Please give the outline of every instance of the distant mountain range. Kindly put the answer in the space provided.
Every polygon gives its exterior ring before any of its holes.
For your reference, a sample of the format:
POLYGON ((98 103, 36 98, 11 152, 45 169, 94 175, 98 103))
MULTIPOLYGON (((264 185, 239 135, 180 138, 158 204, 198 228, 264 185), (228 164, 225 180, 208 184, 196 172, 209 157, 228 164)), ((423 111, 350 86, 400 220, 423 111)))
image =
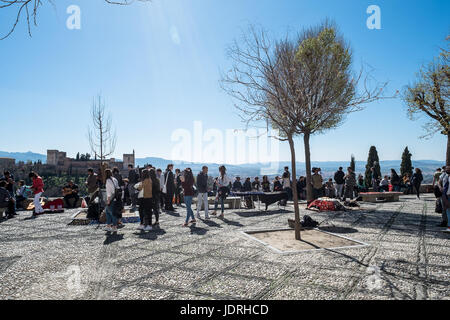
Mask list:
POLYGON ((39 160, 45 164, 47 156, 42 154, 34 153, 30 151, 26 152, 10 152, 0 151, 0 158, 3 157, 8 158, 12 158, 16 160, 16 162, 20 162, 21 161, 25 162, 29 161, 36 162, 39 160))
MULTIPOLYGON (((271 177, 281 174, 285 166, 291 167, 290 161, 283 161, 270 164, 265 163, 232 165, 226 165, 228 174, 232 176, 251 177, 260 176, 265 174, 271 177)), ((174 161, 156 157, 136 158, 136 165, 141 167, 150 164, 158 168, 165 169, 169 163, 173 163, 176 168, 183 169, 190 166, 194 173, 199 172, 204 164, 180 161, 174 161)), ((0 151, 0 157, 15 158, 16 162, 21 161, 31 161, 35 162, 39 160, 46 163, 46 155, 30 152, 21 153, 19 152, 8 152, 0 151)), ((312 167, 320 167, 324 177, 331 177, 340 165, 346 169, 349 165, 349 161, 326 161, 322 162, 312 161, 312 167)), ((429 181, 435 169, 442 166, 445 162, 432 160, 417 160, 413 162, 413 166, 421 168, 424 174, 425 181, 429 181)), ((380 162, 382 174, 389 174, 390 169, 393 168, 399 172, 401 160, 386 160, 380 162)), ((210 163, 206 164, 211 175, 217 175, 220 164, 210 163)), ((364 173, 366 161, 356 161, 356 173, 364 173)), ((305 163, 301 162, 297 162, 297 175, 305 175, 305 163)))

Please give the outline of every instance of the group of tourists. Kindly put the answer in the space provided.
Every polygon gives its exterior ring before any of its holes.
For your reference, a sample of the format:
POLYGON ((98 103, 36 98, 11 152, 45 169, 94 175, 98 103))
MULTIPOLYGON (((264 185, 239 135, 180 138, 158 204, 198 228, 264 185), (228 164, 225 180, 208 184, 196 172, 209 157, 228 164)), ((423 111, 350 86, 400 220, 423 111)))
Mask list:
POLYGON ((450 186, 449 188, 450 180, 450 166, 445 166, 437 169, 433 176, 433 183, 434 191, 437 201, 436 212, 441 213, 442 215, 442 220, 439 226, 447 228, 443 231, 449 233, 450 233, 450 186))
POLYGON ((16 184, 13 174, 6 170, 5 170, 2 177, 0 179, 0 219, 3 218, 4 213, 7 219, 12 218, 17 215, 17 208, 27 209, 24 206, 25 202, 32 193, 34 199, 33 202, 34 205, 33 216, 34 217, 44 211, 40 202, 40 198, 44 190, 43 189, 44 184, 42 178, 34 172, 29 172, 29 177, 33 182, 31 187, 25 185, 25 181, 21 180, 16 184))

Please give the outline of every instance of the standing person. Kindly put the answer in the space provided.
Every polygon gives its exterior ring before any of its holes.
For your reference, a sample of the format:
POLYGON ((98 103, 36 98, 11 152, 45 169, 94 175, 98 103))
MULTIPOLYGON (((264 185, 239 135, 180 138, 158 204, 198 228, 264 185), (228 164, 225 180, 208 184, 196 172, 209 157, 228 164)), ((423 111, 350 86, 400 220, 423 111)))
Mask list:
POLYGON ((380 178, 376 169, 374 168, 376 167, 371 167, 372 181, 373 190, 374 192, 378 192, 379 180, 380 178))
POLYGON ((423 178, 422 172, 419 168, 415 168, 415 172, 413 174, 411 178, 411 185, 413 185, 416 190, 417 198, 420 199, 420 189, 423 178))
POLYGON ((446 228, 443 232, 450 233, 450 179, 450 166, 446 166, 444 171, 441 175, 439 181, 440 186, 442 186, 442 195, 443 213, 443 217, 445 213, 446 218, 445 222, 446 224, 446 228))
POLYGON ((432 185, 434 187, 439 184, 439 179, 442 173, 442 169, 441 168, 437 168, 436 172, 433 174, 433 178, 432 185))
POLYGON ((34 197, 34 204, 35 208, 33 212, 33 217, 44 212, 44 210, 41 205, 40 200, 41 195, 44 191, 44 186, 43 179, 36 173, 32 171, 29 175, 29 178, 31 178, 33 182, 32 184, 32 188, 34 197))
POLYGON ((348 171, 344 178, 345 183, 344 188, 344 194, 343 199, 345 202, 346 198, 350 198, 352 200, 354 196, 354 189, 356 185, 356 178, 351 167, 348 167, 348 171))
POLYGON ((163 189, 165 189, 165 210, 168 211, 174 212, 176 210, 173 206, 173 200, 175 189, 175 182, 174 173, 172 172, 173 168, 173 164, 169 164, 164 175, 164 185, 163 189))
POLYGON ((241 191, 243 187, 243 186, 240 180, 240 176, 236 177, 236 179, 233 183, 232 187, 232 191, 237 192, 241 192, 241 191))
POLYGON ((151 231, 152 229, 153 198, 153 194, 152 189, 153 185, 152 181, 150 177, 150 173, 148 169, 144 169, 142 173, 142 181, 137 189, 142 192, 142 200, 144 220, 144 225, 143 231, 151 231))
POLYGON ((113 175, 112 171, 109 169, 105 169, 106 196, 107 196, 105 212, 106 212, 106 220, 107 225, 105 229, 108 232, 117 233, 118 222, 117 205, 118 198, 117 193, 120 189, 119 184, 117 180, 113 175))
POLYGON ((182 187, 184 192, 184 196, 187 212, 187 214, 185 222, 182 227, 186 227, 189 225, 189 219, 192 218, 190 222, 195 224, 196 222, 193 211, 191 207, 192 203, 192 199, 194 194, 193 186, 195 181, 193 176, 192 171, 190 168, 186 168, 180 178, 181 180, 182 187))
POLYGON ((391 169, 391 176, 390 181, 393 187, 393 191, 400 191, 400 186, 401 180, 397 173, 396 173, 395 169, 391 169))
POLYGON ((144 194, 142 185, 143 179, 143 171, 144 170, 140 171, 140 175, 139 182, 134 185, 133 188, 137 191, 138 191, 137 197, 137 201, 136 202, 138 207, 138 211, 140 219, 140 224, 137 229, 138 230, 144 230, 145 226, 145 218, 144 207, 143 198, 144 194))
POLYGON ((135 212, 137 203, 137 197, 136 190, 134 187, 139 181, 139 175, 135 169, 134 168, 133 164, 129 164, 128 167, 128 190, 131 201, 131 207, 130 212, 135 212))
POLYGON ((175 172, 175 203, 177 207, 179 207, 181 203, 181 194, 182 190, 181 181, 180 177, 181 175, 180 169, 176 169, 175 172))
POLYGON ((292 193, 291 182, 291 178, 288 165, 285 167, 284 168, 284 172, 282 176, 282 180, 283 190, 285 190, 287 192, 288 196, 288 200, 292 200, 292 193))
POLYGON ((263 179, 261 185, 262 191, 265 192, 271 192, 270 183, 270 181, 269 181, 267 176, 265 175, 264 174, 263 179))
POLYGON ((116 207, 117 205, 119 210, 116 212, 118 215, 118 226, 122 227, 123 225, 121 220, 122 218, 122 212, 124 208, 124 204, 123 199, 124 201, 124 195, 125 183, 121 174, 120 173, 119 169, 115 166, 112 171, 114 177, 118 182, 119 187, 121 190, 121 197, 120 202, 117 198, 116 207))
POLYGON ((196 184, 198 193, 197 204, 197 218, 201 220, 200 211, 203 202, 205 213, 205 219, 210 219, 208 211, 208 167, 203 165, 202 169, 197 176, 197 180, 196 184))
POLYGON ((159 213, 161 214, 161 210, 164 210, 165 196, 163 188, 165 183, 164 182, 164 176, 161 169, 157 169, 156 174, 160 184, 160 191, 158 199, 156 199, 157 203, 157 208, 159 213))
POLYGON ((217 210, 219 201, 220 201, 221 205, 221 215, 219 215, 220 218, 224 218, 224 201, 226 198, 229 192, 229 187, 231 183, 231 181, 226 174, 226 170, 225 166, 220 166, 219 169, 220 174, 216 181, 217 187, 218 187, 218 191, 215 202, 215 208, 213 213, 211 214, 216 215, 217 210))
POLYGON ((345 174, 342 167, 339 167, 338 171, 336 171, 334 175, 334 179, 336 186, 336 191, 338 199, 343 197, 344 184, 345 182, 344 180, 345 174))
POLYGON ((98 189, 97 175, 95 174, 93 169, 89 167, 88 172, 88 176, 85 183, 86 184, 89 197, 88 203, 90 203, 95 200, 94 198, 96 193, 98 189))
POLYGON ((155 221, 154 226, 158 226, 160 225, 159 220, 159 211, 157 207, 160 191, 160 184, 159 180, 156 175, 155 169, 153 168, 149 170, 149 175, 152 182, 153 205, 153 212, 155 216, 155 221))
POLYGON ((319 168, 313 168, 312 182, 313 192, 313 198, 316 199, 317 199, 322 196, 323 184, 323 179, 321 175, 319 173, 319 168))

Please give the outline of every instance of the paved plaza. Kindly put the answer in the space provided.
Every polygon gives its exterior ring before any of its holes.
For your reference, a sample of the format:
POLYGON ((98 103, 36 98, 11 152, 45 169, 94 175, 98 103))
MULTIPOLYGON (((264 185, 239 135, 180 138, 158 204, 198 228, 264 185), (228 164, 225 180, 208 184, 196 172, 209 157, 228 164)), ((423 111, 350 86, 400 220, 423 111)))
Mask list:
POLYGON ((64 214, 44 215, 30 220, 31 212, 21 212, 16 218, 0 222, 0 299, 249 299, 446 299, 450 299, 450 236, 441 232, 439 214, 434 213, 435 198, 431 194, 418 201, 414 196, 402 196, 399 202, 389 203, 363 204, 362 211, 317 213, 301 209, 301 215, 308 214, 321 223, 322 229, 369 244, 354 248, 319 250, 288 254, 280 254, 243 234, 242 231, 287 228, 287 218, 293 218, 293 207, 288 205, 285 210, 273 204, 267 213, 249 210, 226 210, 224 221, 213 217, 210 221, 198 221, 196 227, 182 228, 186 209, 180 209, 174 214, 161 214, 161 229, 147 233, 136 231, 137 224, 126 224, 117 235, 109 236, 98 225, 69 226, 74 210, 67 210, 64 214))

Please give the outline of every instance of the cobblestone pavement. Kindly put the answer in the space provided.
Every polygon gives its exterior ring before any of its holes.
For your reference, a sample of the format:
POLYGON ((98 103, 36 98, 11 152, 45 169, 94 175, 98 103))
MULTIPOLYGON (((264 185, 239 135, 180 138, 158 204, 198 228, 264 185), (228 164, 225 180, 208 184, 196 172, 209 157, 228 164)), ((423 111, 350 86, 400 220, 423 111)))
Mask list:
POLYGON ((326 230, 333 226, 342 235, 367 243, 365 247, 307 252, 281 255, 243 235, 241 231, 271 228, 286 228, 288 218, 293 217, 293 208, 288 206, 286 212, 274 205, 266 212, 227 209, 224 220, 199 221, 195 228, 181 228, 186 209, 179 209, 177 214, 162 214, 161 229, 145 234, 135 230, 137 224, 128 224, 115 236, 107 236, 99 226, 67 226, 74 211, 28 219, 30 213, 21 213, 17 218, 0 222, 0 299, 450 299, 450 237, 437 226, 441 215, 434 213, 434 198, 427 194, 421 201, 412 196, 405 196, 397 203, 365 204, 361 212, 315 213, 301 210, 302 214, 309 213, 326 230))

